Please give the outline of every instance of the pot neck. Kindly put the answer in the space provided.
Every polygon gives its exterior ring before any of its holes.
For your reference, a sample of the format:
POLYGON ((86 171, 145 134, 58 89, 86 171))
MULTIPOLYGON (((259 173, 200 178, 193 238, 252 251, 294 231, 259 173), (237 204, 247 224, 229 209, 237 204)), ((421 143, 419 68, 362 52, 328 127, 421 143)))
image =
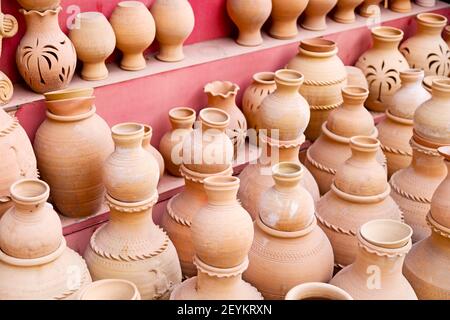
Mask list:
POLYGON ((42 209, 45 205, 52 206, 46 203, 49 196, 50 190, 49 186, 45 182, 35 179, 23 179, 25 180, 20 180, 11 185, 10 190, 11 198, 14 204, 16 214, 21 216, 28 217, 32 216, 42 209))
POLYGON ((440 38, 441 34, 447 23, 447 19, 443 16, 436 14, 430 13, 418 14, 416 18, 417 26, 417 31, 416 35, 430 35, 435 36, 440 38))
POLYGON ((403 38, 403 32, 399 29, 388 27, 378 27, 373 29, 372 28, 373 47, 374 49, 387 50, 398 50, 398 47, 403 38))
POLYGON ((440 177, 446 172, 447 168, 444 162, 442 157, 427 153, 423 152, 417 148, 413 148, 413 155, 412 159, 411 166, 416 172, 424 174, 426 176, 433 176, 440 177))
POLYGON ((237 194, 239 189, 239 179, 235 177, 215 176, 213 177, 209 177, 204 180, 204 187, 206 194, 208 198, 208 204, 216 206, 223 206, 234 205, 238 204, 237 198, 237 194))
POLYGON ((152 210, 158 198, 158 194, 154 193, 151 197, 143 201, 132 203, 123 202, 116 200, 107 194, 106 197, 106 202, 110 210, 110 223, 113 225, 119 224, 125 227, 133 228, 135 231, 142 230, 146 232, 150 229, 157 228, 152 219, 152 210))
POLYGON ((424 78, 424 71, 420 69, 408 69, 410 70, 402 71, 400 72, 401 86, 404 87, 422 86, 422 82, 424 78))
POLYGON ((57 9, 51 10, 47 10, 42 12, 34 10, 28 11, 24 9, 20 9, 20 11, 24 16, 26 22, 27 28, 36 32, 43 34, 48 33, 53 33, 57 30, 61 31, 59 25, 58 18, 59 12, 63 9, 59 6, 57 9))
POLYGON ((169 119, 172 129, 172 130, 181 129, 185 129, 192 130, 193 125, 195 121, 195 112, 193 109, 187 108, 179 108, 175 110, 171 110, 169 113, 169 119))
MULTIPOLYGON (((432 85, 432 99, 440 99, 449 100, 450 98, 450 79, 446 78, 448 79, 439 79, 433 80, 432 85)), ((449 108, 447 102, 446 104, 442 106, 445 106, 445 108, 449 108)))
POLYGON ((342 108, 351 110, 360 109, 364 108, 364 103, 366 100, 369 94, 368 90, 364 88, 355 86, 347 86, 342 89, 342 91, 343 103, 342 108))
POLYGON ((379 143, 376 139, 367 137, 354 137, 350 139, 350 146, 352 154, 348 161, 369 162, 377 162, 376 155, 379 149, 379 143))
POLYGON ((136 124, 132 123, 126 123, 117 125, 112 128, 112 139, 114 140, 116 152, 120 153, 123 152, 139 152, 142 148, 144 136, 145 134, 143 125, 136 124))
POLYGON ((304 175, 304 171, 303 167, 295 162, 284 162, 277 164, 273 167, 272 172, 273 172, 272 177, 275 183, 274 189, 282 193, 289 193, 296 189, 299 185, 304 175))
POLYGON ((299 95, 299 90, 301 86, 303 83, 304 79, 302 75, 298 76, 298 78, 294 79, 290 79, 288 71, 290 70, 286 70, 286 72, 277 72, 275 78, 276 87, 275 94, 278 95, 283 95, 295 96, 299 95))
POLYGON ((227 109, 231 107, 235 107, 236 105, 235 99, 237 94, 239 90, 239 86, 228 81, 215 81, 210 83, 205 86, 204 91, 207 95, 208 99, 208 106, 221 109, 227 109))

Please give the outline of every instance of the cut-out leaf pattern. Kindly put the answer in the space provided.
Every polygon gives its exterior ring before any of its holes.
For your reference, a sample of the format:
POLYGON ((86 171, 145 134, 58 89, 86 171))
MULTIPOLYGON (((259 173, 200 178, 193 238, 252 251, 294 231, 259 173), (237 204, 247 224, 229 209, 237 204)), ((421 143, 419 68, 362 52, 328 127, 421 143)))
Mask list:
POLYGON ((398 71, 389 67, 383 59, 379 68, 373 65, 370 65, 367 67, 365 76, 366 76, 368 83, 371 88, 377 88, 378 91, 377 96, 377 101, 383 102, 383 96, 385 91, 389 92, 397 86, 399 82, 399 75, 398 71))

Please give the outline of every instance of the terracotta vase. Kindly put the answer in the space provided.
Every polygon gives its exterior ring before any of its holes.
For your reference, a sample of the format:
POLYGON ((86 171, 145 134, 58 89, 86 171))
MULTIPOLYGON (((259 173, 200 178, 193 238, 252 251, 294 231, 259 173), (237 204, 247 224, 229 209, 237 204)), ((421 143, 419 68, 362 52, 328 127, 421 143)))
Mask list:
POLYGON ((354 300, 348 293, 341 289, 335 286, 329 284, 317 282, 311 282, 298 285, 289 290, 289 291, 286 295, 285 300, 354 300))
POLYGON ((391 177, 393 173, 410 165, 412 158, 412 150, 409 143, 413 133, 413 119, 416 108, 432 97, 422 85, 424 74, 423 70, 417 69, 410 69, 399 73, 402 85, 400 89, 395 93, 387 107, 386 116, 377 126, 379 134, 378 138, 387 160, 388 176, 391 177))
MULTIPOLYGON (((310 171, 316 180, 322 195, 329 191, 337 169, 351 156, 350 138, 359 135, 377 138, 378 132, 375 126, 373 118, 369 112, 364 107, 364 103, 368 95, 368 90, 361 87, 357 87, 347 86, 342 89, 342 96, 344 101, 341 107, 334 110, 329 114, 328 119, 322 126, 322 133, 319 137, 308 149, 306 153, 305 165, 310 171)), ((385 165, 385 158, 380 148, 377 153, 377 159, 381 164, 385 165)))
POLYGON ((114 31, 105 16, 99 12, 84 12, 77 15, 74 22, 77 26, 70 31, 69 36, 70 40, 72 41, 77 53, 78 59, 83 62, 83 67, 81 74, 83 79, 92 81, 104 79, 108 77, 108 70, 105 64, 105 60, 112 54, 115 48, 116 42, 114 31))
POLYGON ((114 30, 116 37, 116 46, 123 54, 120 66, 123 70, 134 71, 145 69, 146 63, 143 53, 153 42, 155 38, 156 30, 154 18, 142 2, 136 1, 123 1, 118 3, 110 18, 110 22, 114 30))
POLYGON ((389 8, 393 11, 401 13, 406 13, 411 12, 412 9, 411 0, 392 0, 390 1, 389 2, 389 8))
POLYGON ((338 50, 334 41, 317 38, 303 41, 300 44, 298 55, 290 61, 287 67, 298 71, 304 75, 304 82, 300 89, 300 94, 309 102, 311 113, 311 119, 305 133, 308 140, 314 140, 319 137, 321 130, 321 126, 326 120, 330 112, 342 104, 342 100, 341 89, 347 85, 347 74, 343 63, 337 55, 338 50))
POLYGON ((102 170, 105 160, 113 152, 114 147, 109 128, 105 121, 97 115, 92 96, 87 108, 84 97, 77 98, 79 103, 73 102, 73 109, 69 109, 67 115, 64 107, 66 103, 65 92, 69 98, 73 93, 72 91, 62 91, 54 94, 61 97, 59 106, 55 109, 54 104, 47 105, 46 118, 37 131, 34 142, 34 148, 38 162, 41 178, 50 185, 52 202, 61 214, 71 217, 82 217, 94 214, 101 208, 104 196, 104 187, 102 175, 102 170))
POLYGON ((276 184, 264 192, 261 199, 259 218, 255 222, 255 235, 249 255, 250 264, 244 275, 244 279, 256 287, 263 295, 265 299, 283 299, 290 288, 300 283, 315 281, 322 282, 327 282, 332 278, 333 270, 333 254, 331 245, 323 232, 317 225, 314 215, 314 201, 311 195, 304 188, 299 185, 305 170, 301 165, 296 163, 282 162, 273 167, 273 178, 276 184), (304 270, 300 274, 298 270, 304 270))
POLYGON ((260 109, 262 101, 269 95, 274 92, 276 88, 275 77, 275 73, 271 72, 260 72, 253 75, 253 81, 247 88, 244 93, 242 100, 242 110, 244 114, 248 124, 248 128, 253 129, 257 131, 260 129, 260 109))
POLYGON ((403 263, 406 255, 411 248, 411 239, 412 229, 407 225, 398 221, 381 219, 370 221, 361 226, 357 235, 358 241, 358 245, 357 256, 354 263, 340 271, 329 283, 346 291, 356 300, 417 300, 417 297, 412 287, 402 273, 403 263))
POLYGON ((306 29, 316 31, 326 30, 327 26, 326 21, 326 16, 334 7, 337 4, 338 0, 310 0, 304 12, 304 17, 301 26, 306 29))
POLYGON ((402 213, 397 205, 390 196, 390 187, 388 183, 385 170, 376 160, 376 154, 379 149, 379 142, 373 138, 358 136, 350 138, 352 156, 340 166, 337 172, 331 188, 317 203, 316 214, 320 226, 329 238, 333 248, 335 259, 335 265, 337 269, 347 266, 353 262, 357 253, 357 242, 356 235, 359 228, 365 223, 374 219, 392 219, 400 221, 402 217, 402 213))
POLYGON ((0 7, 0 55, 1 57, 2 49, 2 44, 3 38, 10 38, 16 35, 16 34, 18 30, 18 22, 16 18, 12 15, 8 14, 3 14, 1 11, 1 4, 0 7))
POLYGON ((403 270, 405 276, 411 284, 415 291, 419 299, 450 300, 450 282, 448 276, 448 266, 450 262, 450 204, 448 195, 450 191, 450 147, 439 147, 438 151, 445 159, 445 164, 447 168, 447 176, 436 190, 432 198, 430 211, 427 215, 427 222, 431 230, 431 235, 423 240, 415 244, 406 258, 403 270))
POLYGON ((182 162, 182 148, 185 137, 191 134, 193 130, 192 127, 195 121, 196 113, 193 109, 185 107, 178 108, 174 108, 169 111, 169 119, 172 129, 164 134, 160 142, 159 149, 164 159, 165 167, 168 172, 172 175, 180 177, 181 175, 180 170, 180 166, 182 162))
POLYGON ((351 66, 345 66, 347 73, 347 80, 348 86, 356 86, 368 89, 368 84, 364 74, 359 68, 351 66))
POLYGON ((298 30, 297 21, 300 16, 306 8, 309 0, 272 0, 272 9, 271 18, 272 24, 269 33, 272 37, 279 39, 289 39, 294 37, 298 34, 298 30))
POLYGON ((239 35, 236 41, 239 45, 246 46, 258 46, 262 44, 263 40, 261 34, 261 28, 271 14, 272 6, 272 0, 227 0, 227 11, 229 16, 239 30, 239 35))
POLYGON ((434 7, 436 4, 436 0, 415 0, 415 3, 420 6, 425 7, 434 7))
POLYGON ((181 271, 176 250, 166 233, 159 227, 155 225, 152 219, 152 208, 157 201, 158 195, 156 186, 151 189, 152 193, 150 197, 142 201, 136 202, 122 202, 114 199, 107 193, 106 200, 110 210, 110 221, 96 230, 92 236, 84 254, 88 266, 92 276, 93 280, 110 279, 123 279, 133 282, 137 287, 143 300, 168 299, 173 286, 181 282, 181 271))
POLYGON ((0 106, 8 103, 11 99, 13 95, 14 89, 12 82, 10 80, 7 76, 7 75, 0 71, 0 106))
POLYGON ((278 140, 289 141, 295 140, 302 136, 310 120, 310 112, 308 102, 299 94, 299 90, 304 81, 304 77, 301 73, 294 70, 282 69, 275 73, 276 90, 262 101, 259 112, 259 116, 261 128, 267 130, 267 135, 278 140))
POLYGON ((159 175, 160 179, 163 177, 165 169, 164 160, 161 154, 156 148, 152 146, 151 142, 153 131, 152 127, 144 124, 144 137, 142 141, 142 147, 152 155, 156 161, 158 165, 159 171, 159 175))
POLYGON ((20 6, 27 10, 32 10, 43 11, 47 10, 56 9, 60 4, 60 0, 17 0, 20 6))
POLYGON ((448 46, 450 47, 450 27, 449 25, 444 28, 444 38, 448 46))
POLYGON ((80 295, 79 300, 141 300, 140 294, 135 284, 129 281, 121 279, 106 279, 102 280, 96 281, 86 287, 80 295))
POLYGON ((334 20, 340 23, 352 23, 356 20, 355 9, 365 0, 338 0, 333 16, 334 20))
POLYGON ((391 98, 401 86, 399 75, 400 71, 404 71, 410 68, 408 63, 398 49, 398 46, 403 37, 403 31, 399 29, 391 27, 384 26, 382 27, 376 27, 372 29, 373 47, 367 51, 360 57, 355 65, 363 71, 369 84, 369 90, 370 94, 366 103, 366 107, 373 111, 384 112, 391 98))
POLYGON ((450 76, 450 50, 448 46, 441 36, 443 29, 447 23, 447 18, 441 15, 432 13, 421 13, 416 16, 416 20, 418 28, 416 34, 402 43, 400 47, 400 51, 405 57, 411 67, 423 69, 425 70, 425 75, 437 75, 450 76))
POLYGON ((16 53, 16 61, 19 72, 29 87, 35 92, 42 93, 66 88, 71 81, 75 71, 77 61, 77 57, 75 49, 71 41, 61 30, 58 23, 58 16, 62 8, 58 8, 41 12, 32 10, 28 11, 21 9, 20 12, 24 15, 27 28, 26 32, 19 44, 16 53))
POLYGON ((364 17, 368 18, 369 17, 377 17, 381 14, 381 10, 379 4, 384 0, 364 0, 364 1, 359 8, 359 14, 364 17))
POLYGON ((151 12, 155 20, 156 28, 156 38, 159 43, 159 53, 155 56, 160 60, 170 62, 180 61, 184 59, 183 44, 192 32, 194 28, 195 21, 194 12, 188 0, 156 0, 151 7, 151 12))
POLYGON ((103 180, 108 194, 114 199, 125 202, 136 202, 143 201, 151 196, 157 186, 160 176, 158 163, 154 157, 142 147, 144 135, 144 126, 136 123, 124 123, 113 126, 111 130, 113 139, 115 144, 115 150, 106 160, 103 167, 103 180))

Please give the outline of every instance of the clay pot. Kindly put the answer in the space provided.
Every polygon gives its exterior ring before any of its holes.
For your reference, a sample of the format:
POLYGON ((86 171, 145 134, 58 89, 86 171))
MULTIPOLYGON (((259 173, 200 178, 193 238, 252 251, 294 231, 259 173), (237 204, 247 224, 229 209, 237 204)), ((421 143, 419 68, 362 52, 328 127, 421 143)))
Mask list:
POLYGON ((420 68, 425 70, 425 75, 437 75, 450 76, 450 49, 441 36, 443 29, 447 23, 447 18, 441 15, 432 13, 421 13, 416 16, 416 19, 418 27, 416 34, 402 43, 400 47, 400 51, 405 57, 409 64, 414 68, 420 68))
POLYGON ((136 1, 123 1, 118 3, 110 18, 110 22, 114 30, 116 37, 116 46, 123 54, 120 66, 123 70, 134 71, 145 69, 147 63, 142 53, 154 42, 156 31, 155 22, 152 15, 142 2, 136 1))
POLYGON ((368 84, 364 74, 359 68, 351 66, 345 66, 347 73, 347 80, 348 86, 356 86, 368 89, 368 84))
MULTIPOLYGON (((87 87, 85 88, 81 88, 67 89, 55 91, 44 93, 45 99, 48 102, 52 102, 56 101, 67 100, 77 98, 89 98, 93 97, 94 93, 94 89, 91 87, 87 87)), ((61 112, 63 111, 61 107, 61 112)))
POLYGON ((244 114, 247 121, 248 127, 257 131, 260 129, 260 108, 261 104, 265 97, 274 92, 276 88, 275 77, 275 73, 271 72, 260 72, 253 75, 253 81, 247 88, 244 93, 242 100, 242 110, 244 114))
POLYGON ((425 7, 434 7, 436 5, 436 1, 434 0, 415 0, 415 3, 420 6, 425 7))
POLYGON ((3 105, 8 103, 11 99, 13 95, 14 90, 13 85, 9 78, 4 73, 0 71, 0 105, 3 105))
MULTIPOLYGON (((67 115, 63 105, 58 108, 47 107, 46 118, 37 131, 34 142, 34 147, 42 179, 50 185, 52 202, 62 214, 71 217, 82 217, 94 214, 101 208, 104 196, 104 187, 102 175, 102 170, 105 160, 113 152, 114 147, 109 128, 105 121, 96 114, 96 109, 91 100, 91 108, 85 113, 85 104, 80 102, 77 106, 81 109, 70 109, 67 115), (72 132, 77 132, 76 136, 72 132)), ((65 100, 64 92, 58 92, 58 96, 65 100)), ((74 92, 68 91, 68 97, 74 92)))
POLYGON ((338 0, 335 11, 334 10, 333 19, 336 21, 340 23, 352 23, 356 20, 355 11, 356 7, 357 7, 365 0, 338 0))
POLYGON ((24 179, 16 182, 11 186, 10 191, 14 207, 8 210, 0 220, 0 247, 3 253, 15 258, 26 259, 32 259, 42 257, 48 255, 57 250, 60 245, 62 237, 62 228, 60 219, 57 214, 47 202, 50 190, 48 185, 44 182, 36 179, 24 179))
MULTIPOLYGON (((336 172, 340 165, 346 161, 351 155, 350 140, 351 137, 361 135, 376 138, 378 134, 373 118, 370 114, 364 107, 364 102, 368 95, 368 90, 361 87, 357 87, 347 86, 342 89, 342 96, 344 101, 341 107, 334 110, 329 114, 328 119, 322 126, 322 133, 319 137, 306 152, 306 157, 305 164, 317 181, 321 194, 324 194, 329 191, 336 172)), ((380 148, 377 153, 377 159, 381 164, 385 164, 385 158, 380 148)))
POLYGON ((0 8, 0 55, 1 57, 2 49, 2 42, 3 38, 9 38, 14 37, 18 30, 18 22, 16 18, 12 15, 7 14, 3 14, 1 11, 1 5, 0 8))
POLYGON ((155 56, 160 60, 170 62, 176 62, 184 59, 183 48, 183 44, 192 32, 194 28, 195 20, 193 9, 187 0, 156 0, 153 4, 150 10, 154 18, 156 26, 156 38, 159 43, 159 53, 155 56))
POLYGON ((286 295, 285 300, 354 300, 348 293, 341 289, 335 286, 329 284, 317 282, 311 282, 298 285, 289 290, 289 291, 286 295))
POLYGON ((297 139, 302 136, 309 122, 310 116, 309 106, 306 100, 299 94, 299 90, 304 80, 304 76, 301 73, 294 70, 282 69, 275 73, 276 90, 262 101, 259 112, 259 116, 261 129, 267 129, 267 135, 276 139, 286 141, 292 141, 297 139))
POLYGON ((144 126, 136 123, 124 123, 113 126, 111 130, 113 139, 115 144, 115 150, 106 160, 103 167, 103 180, 108 194, 114 199, 125 202, 136 202, 143 201, 151 196, 156 189, 160 177, 158 164, 155 158, 142 147, 144 135, 144 126))
POLYGON ((354 263, 337 273, 330 283, 346 291, 356 300, 417 300, 417 297, 413 289, 402 273, 403 262, 407 253, 411 248, 411 239, 412 229, 407 225, 398 221, 381 219, 368 222, 361 226, 357 235, 358 241, 358 246, 357 255, 354 263))
POLYGON ((180 166, 182 162, 182 148, 185 137, 189 135, 193 131, 192 127, 195 121, 196 113, 193 109, 185 107, 178 108, 174 108, 169 111, 169 120, 173 129, 165 133, 160 142, 159 149, 164 159, 166 170, 172 175, 180 177, 181 175, 180 170, 180 166))
POLYGON ((272 24, 269 33, 272 37, 279 39, 287 39, 294 38, 298 33, 297 21, 301 14, 305 10, 309 0, 272 0, 272 11, 271 16, 272 24))
POLYGON ((105 16, 99 12, 84 12, 77 15, 75 19, 76 28, 74 28, 70 31, 69 36, 75 47, 77 53, 78 59, 83 62, 83 68, 81 74, 82 78, 86 80, 101 80, 108 77, 108 69, 106 68, 105 61, 113 52, 115 48, 116 42, 114 31, 105 16))
POLYGON ((301 24, 302 27, 308 30, 319 31, 326 30, 327 26, 326 21, 326 16, 334 7, 337 4, 338 0, 310 0, 304 12, 304 18, 301 24))
POLYGON ((248 1, 236 0, 227 0, 227 12, 231 19, 239 30, 239 35, 236 41, 239 45, 246 46, 258 46, 262 44, 263 40, 261 34, 261 28, 270 15, 272 8, 272 0, 252 0, 248 1))
POLYGON ((450 147, 448 146, 437 148, 439 154, 444 157, 444 162, 447 168, 447 176, 438 187, 433 195, 431 203, 431 215, 433 219, 446 228, 450 228, 450 224, 449 207, 450 209, 449 199, 447 196, 450 189, 450 147))
POLYGON ((20 12, 24 15, 27 28, 27 30, 20 42, 16 52, 16 61, 19 72, 30 88, 35 92, 42 93, 66 88, 71 81, 75 71, 77 60, 75 49, 71 41, 61 30, 58 23, 58 16, 62 8, 58 8, 41 12, 32 10, 28 11, 21 9, 20 12))
POLYGON ((319 38, 301 41, 298 55, 290 61, 287 67, 298 71, 304 75, 304 82, 300 89, 300 94, 308 101, 311 111, 311 119, 305 133, 308 140, 316 140, 320 135, 322 123, 325 122, 330 112, 342 104, 342 100, 341 89, 347 85, 347 74, 343 63, 337 55, 338 50, 335 42, 319 38))
POLYGON ((155 225, 152 219, 152 208, 157 201, 158 195, 155 187, 149 198, 138 202, 125 202, 117 201, 107 194, 106 200, 110 210, 110 221, 96 230, 92 236, 84 254, 87 263, 92 276, 93 280, 110 279, 123 279, 133 282, 137 287, 144 300, 168 299, 173 286, 181 282, 181 271, 176 250, 169 238, 161 228, 155 225))
POLYGON ((381 12, 381 10, 379 4, 384 0, 365 0, 359 8, 359 14, 363 17, 367 17, 365 18, 372 17, 376 17, 380 16, 381 12))
POLYGON ((384 112, 391 98, 401 86, 399 75, 400 71, 404 71, 410 68, 408 63, 398 49, 398 46, 403 37, 403 31, 399 29, 391 27, 384 26, 382 27, 376 27, 372 29, 373 47, 364 53, 358 60, 355 66, 361 69, 365 75, 369 84, 369 90, 370 94, 366 103, 366 107, 373 111, 384 112))
POLYGON ((379 142, 373 138, 358 136, 350 138, 352 156, 340 166, 337 172, 331 188, 317 203, 316 214, 319 224, 330 240, 333 247, 336 268, 341 268, 354 262, 357 251, 357 241, 355 237, 360 226, 373 219, 392 219, 400 221, 402 217, 402 213, 397 205, 390 196, 390 189, 384 168, 376 161, 376 154, 379 149, 379 142))
POLYGON ((393 11, 401 13, 406 13, 411 12, 412 9, 411 0, 392 0, 390 1, 389 2, 389 8, 393 11))
POLYGON ((450 26, 446 26, 444 29, 444 39, 449 47, 450 47, 450 26))
POLYGON ((160 179, 163 177, 165 169, 164 162, 164 160, 161 154, 156 148, 152 146, 151 142, 153 130, 151 126, 147 125, 144 124, 144 137, 142 141, 142 147, 152 155, 156 161, 158 165, 159 171, 159 175, 160 179))
POLYGON ((32 10, 43 11, 47 10, 56 9, 60 4, 60 0, 17 0, 20 6, 27 10, 32 10))
POLYGON ((235 153, 244 145, 247 133, 247 122, 245 117, 241 110, 236 106, 236 96, 239 90, 239 86, 229 81, 215 81, 210 83, 209 83, 204 87, 204 91, 208 99, 207 106, 213 108, 217 108, 226 112, 230 117, 230 121, 227 127, 226 132, 233 144, 235 153))
POLYGON ((86 287, 80 295, 79 300, 141 300, 141 296, 135 284, 129 281, 121 279, 106 279, 102 280, 96 281, 86 287))
POLYGON ((30 179, 37 178, 36 158, 34 154, 32 146, 28 137, 25 131, 20 125, 18 119, 10 116, 0 107, 0 153, 2 156, 0 163, 0 218, 6 210, 11 207, 13 203, 10 194, 10 186, 18 180, 26 178, 30 179))

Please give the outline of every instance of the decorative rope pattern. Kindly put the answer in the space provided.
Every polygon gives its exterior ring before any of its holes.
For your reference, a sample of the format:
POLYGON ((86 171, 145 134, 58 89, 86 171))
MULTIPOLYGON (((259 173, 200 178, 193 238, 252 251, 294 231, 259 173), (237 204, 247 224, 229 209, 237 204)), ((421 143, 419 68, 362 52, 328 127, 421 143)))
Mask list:
POLYGON ((320 111, 327 110, 332 110, 337 108, 342 105, 342 102, 338 102, 340 103, 337 103, 329 105, 310 105, 310 109, 315 110, 322 110, 320 111))
POLYGON ((167 211, 169 215, 175 222, 184 226, 189 227, 191 226, 191 221, 188 220, 180 217, 177 215, 175 213, 172 208, 172 201, 179 195, 177 195, 170 199, 167 205, 167 211))
POLYGON ((328 222, 321 217, 316 213, 316 216, 319 222, 326 227, 331 230, 337 233, 343 234, 351 236, 356 236, 357 233, 351 230, 347 230, 340 227, 334 225, 328 222))
POLYGON ((247 258, 244 262, 237 266, 232 268, 218 268, 212 267, 202 262, 194 255, 193 263, 197 268, 201 272, 211 277, 224 278, 229 278, 239 276, 243 274, 243 273, 248 267, 249 262, 247 258))
POLYGON ((426 221, 431 230, 436 233, 443 237, 448 238, 450 238, 450 232, 446 232, 446 231, 438 227, 438 223, 433 220, 431 216, 431 212, 429 212, 426 217, 426 221))
POLYGON ((8 135, 12 132, 19 126, 19 122, 17 118, 15 117, 13 117, 11 122, 9 126, 1 130, 0 131, 0 137, 3 137, 8 135))
POLYGON ((394 191, 403 197, 413 201, 426 204, 430 204, 432 200, 425 197, 424 197, 413 195, 403 190, 395 184, 394 177, 396 176, 394 176, 390 179, 389 183, 394 191))
POLYGON ((386 257, 390 258, 401 257, 405 256, 409 250, 404 250, 397 252, 387 253, 389 252, 381 252, 375 249, 372 249, 368 247, 360 242, 358 242, 358 246, 363 249, 367 252, 371 254, 374 254, 381 257, 386 257))
POLYGON ((336 170, 331 168, 329 168, 321 164, 316 161, 310 156, 309 150, 308 148, 306 155, 307 160, 315 167, 320 170, 328 173, 334 175, 336 174, 336 170))
POLYGON ((114 204, 113 202, 107 200, 105 201, 108 206, 112 209, 119 212, 128 213, 142 212, 151 208, 155 205, 158 199, 158 195, 156 194, 157 195, 152 197, 151 202, 146 203, 145 205, 133 207, 126 207, 114 204))
POLYGON ((394 154, 398 154, 399 155, 412 157, 412 153, 410 152, 395 148, 394 148, 381 144, 381 149, 386 152, 394 154))
POLYGON ((343 78, 333 80, 321 81, 311 80, 305 79, 304 84, 304 85, 315 86, 329 86, 342 83, 343 82, 347 79, 347 77, 343 77, 343 78))

